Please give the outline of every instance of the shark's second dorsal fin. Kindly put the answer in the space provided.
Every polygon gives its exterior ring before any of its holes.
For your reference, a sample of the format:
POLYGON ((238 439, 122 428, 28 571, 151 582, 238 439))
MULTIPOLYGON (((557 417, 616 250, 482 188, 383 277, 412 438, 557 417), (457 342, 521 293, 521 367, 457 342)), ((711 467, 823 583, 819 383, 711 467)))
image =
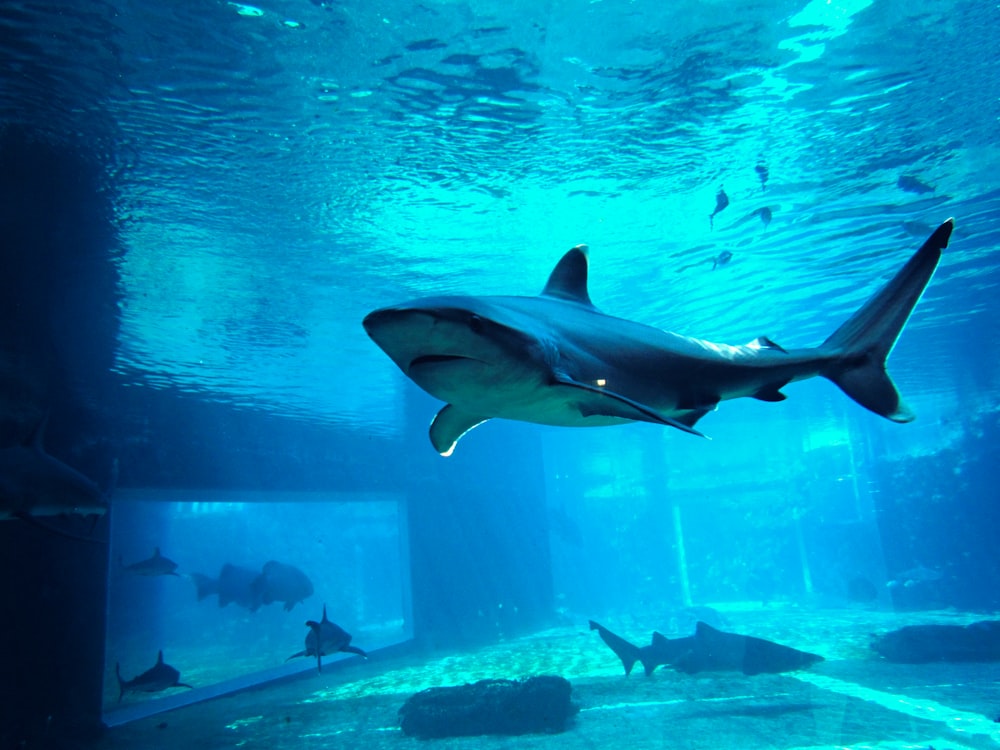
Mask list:
POLYGON ((592 306, 588 291, 588 247, 583 244, 576 246, 567 252, 557 264, 551 274, 541 295, 592 306))

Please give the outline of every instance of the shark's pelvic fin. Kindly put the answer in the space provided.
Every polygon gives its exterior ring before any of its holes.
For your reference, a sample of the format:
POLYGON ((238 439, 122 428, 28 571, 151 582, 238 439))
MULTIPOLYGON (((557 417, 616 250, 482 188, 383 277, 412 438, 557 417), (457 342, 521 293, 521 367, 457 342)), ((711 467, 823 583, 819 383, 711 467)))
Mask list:
POLYGON ((586 305, 592 306, 588 291, 588 246, 580 244, 576 246, 567 252, 554 268, 543 291, 541 296, 553 297, 586 305))
POLYGON ((937 229, 894 277, 821 345, 820 349, 839 356, 823 375, 833 381, 853 400, 875 413, 897 422, 913 421, 914 415, 904 402, 886 370, 886 361, 903 327, 937 267, 942 251, 947 246, 955 221, 949 218, 937 229))
POLYGON ((652 409, 634 400, 604 388, 577 381, 567 375, 555 373, 554 384, 576 388, 600 396, 599 400, 580 405, 580 412, 584 417, 596 415, 618 417, 625 419, 646 421, 671 426, 694 435, 707 437, 690 426, 711 409, 693 411, 689 424, 688 415, 681 419, 666 417, 652 409))
POLYGON ((489 419, 488 417, 473 415, 464 412, 449 403, 440 410, 433 420, 430 427, 430 437, 433 447, 443 456, 450 456, 460 438, 471 430, 489 419))

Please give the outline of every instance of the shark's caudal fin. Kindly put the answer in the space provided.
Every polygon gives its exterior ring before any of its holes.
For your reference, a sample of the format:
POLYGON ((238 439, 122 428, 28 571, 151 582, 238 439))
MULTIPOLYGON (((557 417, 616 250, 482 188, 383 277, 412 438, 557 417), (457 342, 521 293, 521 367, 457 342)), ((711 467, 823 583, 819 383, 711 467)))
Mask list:
POLYGON ((906 406, 886 370, 886 360, 907 320, 934 272, 940 259, 942 249, 946 247, 954 225, 953 219, 948 219, 937 229, 894 277, 821 345, 820 350, 837 356, 836 362, 822 374, 838 385, 853 400, 875 413, 897 422, 910 422, 914 417, 912 411, 906 406))
POLYGON ((617 635, 613 633, 594 621, 589 621, 589 626, 590 630, 597 630, 602 641, 611 648, 621 661, 627 677, 629 675, 635 663, 641 660, 641 653, 639 648, 617 635))

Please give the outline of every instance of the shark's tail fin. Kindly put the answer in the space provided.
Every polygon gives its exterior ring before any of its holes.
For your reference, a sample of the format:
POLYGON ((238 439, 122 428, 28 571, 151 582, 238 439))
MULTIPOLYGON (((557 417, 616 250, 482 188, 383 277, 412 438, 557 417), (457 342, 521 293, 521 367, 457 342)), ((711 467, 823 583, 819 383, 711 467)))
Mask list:
POLYGON ((629 675, 636 662, 641 660, 641 653, 639 648, 617 635, 613 633, 594 621, 589 621, 590 630, 597 630, 601 639, 608 645, 621 661, 627 677, 629 675))
POLYGON ((905 404, 886 370, 886 360, 907 320, 934 272, 940 259, 942 249, 947 246, 954 224, 953 219, 948 219, 937 229, 894 277, 821 345, 820 350, 836 357, 835 362, 822 374, 835 383, 856 402, 875 413, 897 422, 910 422, 915 416, 905 404))
POLYGON ((120 690, 120 694, 118 700, 120 703, 125 693, 125 685, 120 673, 120 663, 116 661, 116 675, 120 690))

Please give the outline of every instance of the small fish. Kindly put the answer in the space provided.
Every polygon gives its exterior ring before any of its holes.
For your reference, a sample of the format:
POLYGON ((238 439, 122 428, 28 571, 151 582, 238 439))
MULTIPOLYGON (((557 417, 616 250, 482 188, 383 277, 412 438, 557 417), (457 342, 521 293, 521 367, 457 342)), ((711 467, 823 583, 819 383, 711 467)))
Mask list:
POLYGON ((324 605, 322 619, 319 623, 310 620, 305 623, 310 629, 305 640, 305 649, 289 657, 285 661, 302 656, 316 656, 317 660, 318 672, 322 671, 321 657, 339 652, 347 652, 359 655, 367 659, 367 653, 360 649, 349 644, 353 637, 337 625, 328 620, 325 603, 324 605))
POLYGON ((754 215, 758 216, 765 227, 769 226, 772 219, 772 212, 770 208, 766 206, 754 212, 754 215))
POLYGON ((729 205, 729 200, 727 195, 721 187, 716 196, 716 204, 715 209, 712 214, 709 215, 710 223, 710 228, 714 228, 714 217, 729 205))
POLYGON ((156 576, 170 575, 177 576, 176 569, 178 567, 177 563, 161 555, 159 547, 155 547, 153 555, 149 558, 132 563, 126 566, 119 555, 119 567, 125 571, 135 575, 151 577, 156 576))
POLYGON ((936 191, 934 187, 922 181, 916 177, 911 175, 901 175, 897 181, 897 187, 907 192, 918 194, 923 194, 936 191))
POLYGON ((126 693, 148 693, 159 692, 174 687, 192 688, 192 686, 179 681, 181 675, 178 670, 164 662, 162 649, 158 654, 157 664, 131 680, 123 680, 120 671, 120 664, 116 662, 116 676, 118 680, 120 690, 119 703, 126 693))
POLYGON ((755 166, 755 170, 761 183, 762 192, 766 190, 766 186, 769 175, 769 171, 766 165, 761 162, 755 166))
POLYGON ((715 270, 719 266, 726 265, 733 258, 733 253, 727 250, 712 258, 713 265, 712 270, 715 270))

